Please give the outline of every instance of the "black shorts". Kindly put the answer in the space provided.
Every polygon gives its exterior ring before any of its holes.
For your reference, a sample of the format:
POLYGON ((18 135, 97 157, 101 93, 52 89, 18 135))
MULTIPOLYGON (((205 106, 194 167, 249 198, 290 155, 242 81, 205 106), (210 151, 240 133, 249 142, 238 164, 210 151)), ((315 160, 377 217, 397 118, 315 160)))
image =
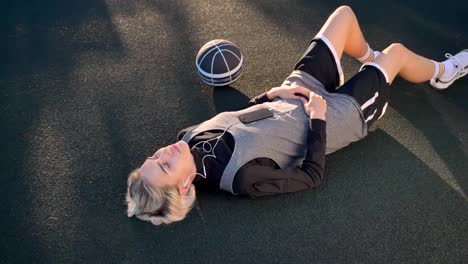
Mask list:
POLYGON ((295 70, 299 70, 307 73, 314 77, 323 84, 326 90, 331 93, 340 93, 349 95, 355 98, 361 107, 366 122, 369 128, 376 120, 381 118, 385 112, 389 98, 390 87, 387 74, 381 66, 374 63, 367 63, 362 66, 360 71, 349 80, 343 84, 343 75, 340 62, 333 47, 326 37, 321 36, 312 40, 308 48, 304 54, 294 67, 295 70))

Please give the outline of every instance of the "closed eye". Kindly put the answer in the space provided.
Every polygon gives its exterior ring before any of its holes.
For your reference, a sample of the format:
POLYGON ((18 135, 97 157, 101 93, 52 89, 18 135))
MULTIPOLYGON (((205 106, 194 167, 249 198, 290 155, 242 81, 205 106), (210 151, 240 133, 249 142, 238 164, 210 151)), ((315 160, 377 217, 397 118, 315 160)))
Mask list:
POLYGON ((160 162, 157 162, 157 163, 160 167, 163 172, 168 175, 168 174, 165 168, 163 167, 165 167, 167 163, 164 163, 162 166, 160 162))

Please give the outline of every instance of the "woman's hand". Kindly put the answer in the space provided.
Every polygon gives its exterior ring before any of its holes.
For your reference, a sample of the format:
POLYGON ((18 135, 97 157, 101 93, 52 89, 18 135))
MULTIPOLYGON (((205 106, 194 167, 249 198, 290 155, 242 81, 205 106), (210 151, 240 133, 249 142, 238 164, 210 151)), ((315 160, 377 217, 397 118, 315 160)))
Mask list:
POLYGON ((305 97, 308 97, 309 95, 310 90, 306 88, 299 86, 294 83, 290 86, 287 86, 275 87, 269 90, 267 94, 268 98, 272 100, 277 97, 280 97, 284 99, 295 99, 300 100, 305 97))
POLYGON ((311 119, 317 119, 326 120, 325 116, 327 108, 327 104, 325 100, 319 95, 311 91, 310 90, 308 96, 309 100, 301 99, 303 101, 304 105, 305 112, 309 115, 311 119))

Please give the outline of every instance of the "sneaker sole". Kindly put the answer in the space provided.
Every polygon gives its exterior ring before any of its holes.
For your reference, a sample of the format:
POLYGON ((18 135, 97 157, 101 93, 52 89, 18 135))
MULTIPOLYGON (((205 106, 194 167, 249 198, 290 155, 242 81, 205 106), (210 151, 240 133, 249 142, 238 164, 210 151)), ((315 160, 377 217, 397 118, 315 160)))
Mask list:
MULTIPOLYGON (((443 90, 447 88, 457 80, 468 74, 468 71, 459 75, 447 82, 444 82, 439 80, 431 79, 430 83, 434 88, 439 90, 443 90)), ((463 69, 466 70, 466 69, 467 68, 463 69)))

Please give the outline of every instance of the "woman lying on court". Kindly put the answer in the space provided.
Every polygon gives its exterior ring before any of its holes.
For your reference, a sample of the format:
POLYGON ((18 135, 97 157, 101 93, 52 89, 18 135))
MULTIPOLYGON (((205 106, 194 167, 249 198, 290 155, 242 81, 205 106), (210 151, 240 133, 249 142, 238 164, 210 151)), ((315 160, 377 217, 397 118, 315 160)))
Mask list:
POLYGON ((251 100, 248 108, 234 112, 224 112, 200 124, 182 130, 177 136, 178 142, 158 150, 128 176, 128 188, 126 197, 129 217, 134 216, 157 225, 183 220, 195 202, 195 187, 214 190, 224 190, 234 194, 256 197, 301 191, 318 186, 324 178, 325 155, 333 152, 365 137, 370 126, 384 115, 388 102, 391 83, 397 75, 410 82, 417 83, 429 81, 435 89, 445 89, 458 79, 468 73, 468 50, 464 50, 455 55, 446 54, 447 60, 439 63, 417 55, 400 44, 392 44, 380 53, 372 50, 364 38, 354 13, 349 7, 344 6, 337 9, 327 20, 291 73, 280 87, 273 88, 251 100), (343 51, 363 63, 360 71, 344 84, 340 61, 343 51), (251 117, 266 109, 273 114, 249 123, 242 122, 239 117, 246 114, 251 117))

